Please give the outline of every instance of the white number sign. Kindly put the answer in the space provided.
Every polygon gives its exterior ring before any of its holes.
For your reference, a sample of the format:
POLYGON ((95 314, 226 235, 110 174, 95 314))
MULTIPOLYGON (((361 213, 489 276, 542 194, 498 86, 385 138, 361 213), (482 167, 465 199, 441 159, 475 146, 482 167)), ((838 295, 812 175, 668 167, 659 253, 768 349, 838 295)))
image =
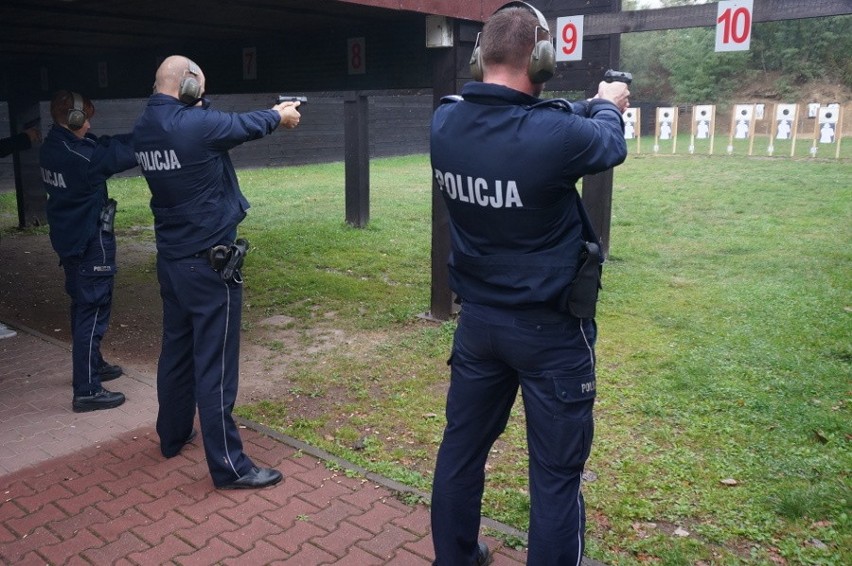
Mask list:
POLYGON ((563 17, 557 18, 557 30, 556 61, 578 61, 582 60, 583 45, 583 34, 584 16, 563 17))
POLYGON ((747 51, 750 47, 751 32, 752 26, 753 0, 729 0, 718 2, 715 51, 719 52, 740 51, 747 51))

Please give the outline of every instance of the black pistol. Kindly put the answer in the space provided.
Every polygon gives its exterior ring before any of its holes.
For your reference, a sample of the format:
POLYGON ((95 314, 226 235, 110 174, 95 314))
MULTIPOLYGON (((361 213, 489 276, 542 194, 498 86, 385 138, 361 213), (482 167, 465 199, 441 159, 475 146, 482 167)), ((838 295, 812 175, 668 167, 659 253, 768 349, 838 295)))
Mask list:
POLYGON ((284 95, 278 95, 276 104, 280 104, 284 102, 300 102, 300 106, 307 104, 308 100, 306 96, 284 95))
POLYGON ((632 84, 632 74, 628 72, 621 71, 610 69, 605 72, 604 77, 604 81, 609 83, 616 82, 622 82, 628 85, 632 84))

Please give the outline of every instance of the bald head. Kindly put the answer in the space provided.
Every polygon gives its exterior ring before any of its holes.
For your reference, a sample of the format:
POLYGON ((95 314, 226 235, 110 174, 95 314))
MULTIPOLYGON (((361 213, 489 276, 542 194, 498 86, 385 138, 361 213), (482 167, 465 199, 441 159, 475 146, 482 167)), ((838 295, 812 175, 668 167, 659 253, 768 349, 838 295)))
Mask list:
POLYGON ((164 94, 179 98, 180 86, 182 80, 186 77, 193 77, 198 81, 201 86, 201 91, 204 92, 205 80, 204 75, 200 68, 192 61, 184 56, 178 55, 174 55, 166 58, 161 64, 156 72, 154 88, 155 92, 164 94))

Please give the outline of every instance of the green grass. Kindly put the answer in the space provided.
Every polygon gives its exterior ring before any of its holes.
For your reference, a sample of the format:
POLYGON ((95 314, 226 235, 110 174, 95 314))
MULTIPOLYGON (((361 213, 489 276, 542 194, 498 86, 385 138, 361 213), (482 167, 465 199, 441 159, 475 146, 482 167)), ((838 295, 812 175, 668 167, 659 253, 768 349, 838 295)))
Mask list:
MULTIPOLYGON (((733 155, 659 157, 647 154, 644 150, 616 170, 610 257, 605 268, 598 322, 600 330, 596 436, 585 489, 589 518, 589 555, 611 564, 852 564, 850 525, 850 362, 852 358, 852 164, 849 160, 756 158, 733 155)), ((240 171, 241 184, 253 207, 241 230, 254 246, 247 260, 246 339, 259 319, 276 314, 292 316, 295 329, 332 328, 344 330, 354 340, 306 358, 283 375, 292 385, 285 396, 237 409, 240 414, 304 440, 376 472, 428 491, 441 432, 453 322, 433 326, 416 318, 429 308, 430 174, 425 156, 374 160, 371 169, 371 223, 366 230, 353 229, 344 222, 343 164, 240 171)), ((510 425, 489 459, 485 514, 525 530, 528 510, 523 413, 518 403, 510 425)), ((111 191, 120 203, 119 238, 152 239, 149 216, 145 184, 137 179, 112 180, 111 191)), ((0 215, 14 219, 14 197, 0 194, 0 215)), ((304 347, 274 342, 267 345, 272 352, 304 347)))

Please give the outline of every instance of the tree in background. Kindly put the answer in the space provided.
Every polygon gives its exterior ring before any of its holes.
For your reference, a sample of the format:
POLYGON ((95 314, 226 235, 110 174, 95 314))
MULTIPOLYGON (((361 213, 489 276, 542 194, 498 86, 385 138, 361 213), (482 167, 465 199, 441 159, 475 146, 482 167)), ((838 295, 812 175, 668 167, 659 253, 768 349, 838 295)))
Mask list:
POLYGON ((755 26, 752 43, 752 68, 767 71, 778 71, 782 73, 783 79, 791 85, 800 85, 815 79, 827 80, 852 89, 852 16, 838 16, 834 17, 762 23, 755 26))
MULTIPOLYGON (((795 88, 815 79, 826 80, 852 89, 852 15, 754 24, 750 52, 718 53, 714 52, 715 32, 713 27, 622 34, 621 51, 621 67, 633 73, 635 81, 631 87, 634 100, 663 101, 682 103, 718 103, 726 100, 742 85, 753 80, 762 72, 781 76, 776 81, 775 90, 782 96, 794 94, 795 88)), ((624 0, 623 10, 705 3, 701 0, 624 0)))

